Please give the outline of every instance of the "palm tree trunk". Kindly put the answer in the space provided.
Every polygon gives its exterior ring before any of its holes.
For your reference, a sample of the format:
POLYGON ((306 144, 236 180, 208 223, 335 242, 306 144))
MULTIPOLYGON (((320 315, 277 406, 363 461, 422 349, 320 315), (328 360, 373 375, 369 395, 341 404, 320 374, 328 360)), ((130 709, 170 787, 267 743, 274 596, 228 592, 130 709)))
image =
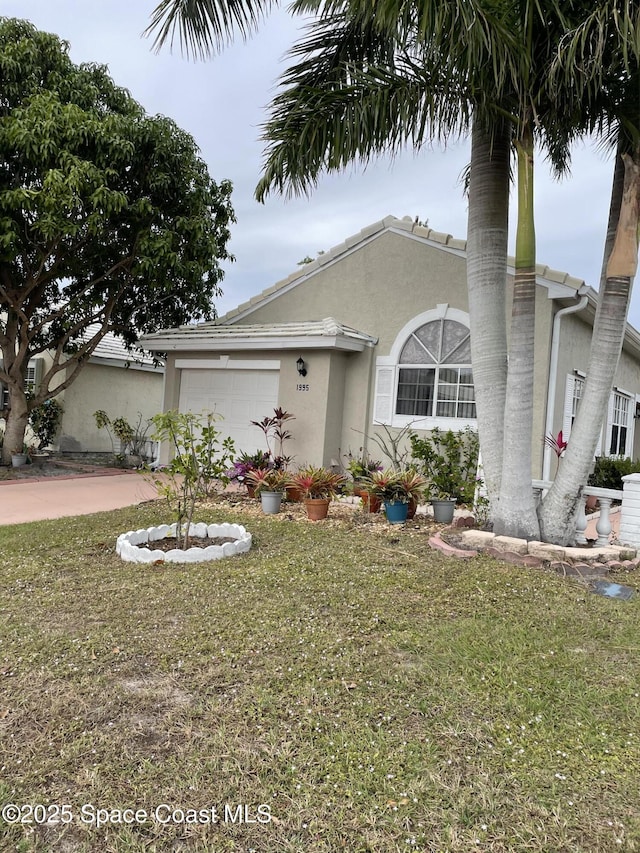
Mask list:
POLYGON ((471 336, 471 347, 479 437, 485 481, 491 507, 498 505, 502 472, 504 425, 504 411, 507 375, 506 296, 510 162, 510 134, 508 126, 504 125, 492 132, 485 130, 477 120, 473 125, 469 184, 467 252, 467 278, 471 336))
POLYGON ((539 539, 539 528, 531 481, 531 459, 534 377, 533 379, 535 316, 535 242, 533 176, 533 135, 530 127, 526 126, 516 144, 518 163, 518 220, 516 240, 516 264, 510 337, 508 371, 504 415, 504 436, 503 467, 499 505, 494 516, 494 530, 497 534, 529 539, 539 539))
MULTIPOLYGON (((575 542, 574 514, 580 491, 586 480, 591 467, 602 423, 602 417, 594 414, 606 412, 623 341, 632 285, 638 262, 638 228, 640 220, 640 149, 637 149, 635 162, 628 154, 620 158, 624 165, 624 184, 614 245, 606 266, 606 281, 601 288, 594 326, 587 377, 577 416, 572 428, 568 446, 553 485, 546 497, 540 511, 541 530, 545 541, 566 545, 575 542)), ((615 215, 615 200, 611 207, 610 217, 615 215)), ((612 198, 616 198, 616 182, 615 177, 612 198)))

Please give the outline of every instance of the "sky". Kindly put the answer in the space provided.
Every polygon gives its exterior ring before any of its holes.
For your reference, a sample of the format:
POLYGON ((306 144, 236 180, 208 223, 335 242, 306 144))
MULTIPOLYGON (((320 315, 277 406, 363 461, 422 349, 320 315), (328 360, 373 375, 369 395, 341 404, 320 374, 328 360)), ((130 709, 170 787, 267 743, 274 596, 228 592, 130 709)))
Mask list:
MULTIPOLYGON (((327 250, 388 215, 418 217, 434 229, 465 239, 467 208, 461 178, 470 156, 466 140, 443 147, 425 147, 417 154, 412 151, 323 177, 309 197, 286 198, 271 194, 263 205, 254 200, 254 189, 260 177, 263 158, 261 132, 278 79, 287 66, 287 49, 302 35, 301 22, 288 15, 285 6, 275 10, 253 38, 246 42, 239 39, 213 59, 198 62, 184 58, 178 45, 154 53, 151 39, 142 35, 159 0, 0 0, 0 16, 28 18, 37 28, 55 33, 68 42, 73 61, 106 63, 115 82, 127 89, 149 114, 165 114, 193 136, 214 180, 229 179, 233 185, 232 203, 237 218, 229 248, 237 260, 224 266, 223 296, 215 302, 220 315, 292 273, 301 259, 327 250)), ((571 176, 558 183, 540 157, 536 165, 536 230, 538 262, 566 272, 597 288, 602 258, 613 166, 611 158, 591 144, 580 143, 574 148, 571 176)), ((640 297, 636 292, 629 320, 640 329, 640 297)))

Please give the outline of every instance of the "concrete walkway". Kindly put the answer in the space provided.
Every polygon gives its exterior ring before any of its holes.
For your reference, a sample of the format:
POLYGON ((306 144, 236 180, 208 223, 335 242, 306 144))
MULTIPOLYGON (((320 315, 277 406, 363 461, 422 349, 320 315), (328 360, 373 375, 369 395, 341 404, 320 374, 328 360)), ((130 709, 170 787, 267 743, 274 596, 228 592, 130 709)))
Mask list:
POLYGON ((0 525, 8 525, 39 520, 90 514, 139 504, 157 497, 156 488, 136 472, 110 473, 97 476, 87 475, 6 481, 0 481, 0 525))

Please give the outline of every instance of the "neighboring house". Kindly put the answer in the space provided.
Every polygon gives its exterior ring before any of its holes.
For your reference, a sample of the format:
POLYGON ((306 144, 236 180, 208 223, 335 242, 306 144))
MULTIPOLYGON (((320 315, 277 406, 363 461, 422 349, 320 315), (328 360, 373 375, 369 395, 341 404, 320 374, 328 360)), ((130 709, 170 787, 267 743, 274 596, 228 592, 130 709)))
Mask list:
MULTIPOLYGON (((153 356, 146 352, 129 353, 119 338, 109 333, 101 341, 72 384, 56 398, 64 407, 63 419, 55 444, 62 453, 109 453, 113 450, 107 430, 98 430, 93 414, 97 410, 104 409, 111 418, 124 417, 135 427, 141 414, 143 422, 162 410, 164 366, 155 366, 153 356)), ((46 354, 29 362, 26 383, 33 387, 37 386, 46 369, 49 359, 46 354)), ((7 401, 8 391, 2 386, 2 393, 7 401)), ((116 452, 121 450, 117 441, 116 452)))
MULTIPOLYGON (((287 425, 293 436, 286 449, 298 463, 340 464, 345 453, 365 446, 376 459, 381 455, 369 437, 384 425, 393 430, 411 423, 417 431, 437 427, 457 430, 476 423, 469 336, 465 242, 404 219, 389 217, 365 229, 214 322, 165 330, 142 337, 141 344, 151 351, 166 354, 164 409, 214 410, 225 416, 221 428, 235 439, 237 450, 265 449, 262 433, 249 422, 266 417, 278 405, 297 417, 287 425)), ((544 435, 562 429, 567 437, 581 396, 588 357, 597 293, 578 279, 538 265, 536 303, 535 403, 532 476, 548 478, 553 462, 544 447, 544 435)), ((640 399, 640 334, 629 325, 601 440, 600 453, 639 456, 640 438, 634 431, 637 404, 640 399)))

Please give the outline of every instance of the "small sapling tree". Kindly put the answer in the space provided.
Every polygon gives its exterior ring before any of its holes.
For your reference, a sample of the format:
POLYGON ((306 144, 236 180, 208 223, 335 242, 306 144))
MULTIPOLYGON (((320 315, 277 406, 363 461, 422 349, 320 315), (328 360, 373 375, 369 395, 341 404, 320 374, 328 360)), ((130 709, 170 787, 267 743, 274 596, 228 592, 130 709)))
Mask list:
POLYGON ((210 412, 197 415, 192 412, 181 413, 173 410, 153 416, 151 420, 155 430, 151 438, 161 442, 168 442, 172 456, 170 464, 152 477, 160 495, 164 496, 175 518, 177 546, 186 549, 189 544, 189 531, 193 518, 197 501, 210 495, 218 482, 225 484, 229 482, 229 469, 235 454, 234 442, 230 437, 222 438, 220 431, 215 425, 222 417, 210 412))

